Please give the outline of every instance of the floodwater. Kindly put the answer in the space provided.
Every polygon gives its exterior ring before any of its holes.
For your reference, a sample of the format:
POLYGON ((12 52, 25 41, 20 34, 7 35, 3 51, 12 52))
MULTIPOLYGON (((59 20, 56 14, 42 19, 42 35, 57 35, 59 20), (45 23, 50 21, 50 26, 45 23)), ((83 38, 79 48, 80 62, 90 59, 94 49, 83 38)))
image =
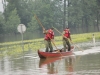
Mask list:
POLYGON ((30 51, 26 53, 21 55, 11 56, 7 56, 7 55, 1 58, 0 59, 0 75, 100 75, 100 42, 97 42, 95 47, 91 45, 94 45, 90 43, 84 43, 78 44, 76 45, 80 47, 81 49, 82 47, 82 50, 77 48, 75 48, 74 55, 64 57, 60 58, 55 58, 41 59, 38 57, 37 52, 34 52, 30 50, 30 51))

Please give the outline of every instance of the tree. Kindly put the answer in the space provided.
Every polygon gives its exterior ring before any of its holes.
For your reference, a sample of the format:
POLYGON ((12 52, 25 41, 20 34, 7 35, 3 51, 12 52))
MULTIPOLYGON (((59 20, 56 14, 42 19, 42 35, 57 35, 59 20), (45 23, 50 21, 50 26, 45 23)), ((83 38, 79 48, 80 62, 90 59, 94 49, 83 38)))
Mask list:
POLYGON ((4 28, 5 22, 3 14, 0 12, 0 34, 3 34, 4 32, 4 28))
MULTIPOLYGON (((21 22, 22 23, 26 25, 27 27, 27 23, 31 21, 31 11, 29 11, 28 7, 29 9, 29 3, 28 5, 29 1, 32 1, 30 0, 7 0, 8 3, 5 9, 4 14, 6 19, 8 19, 9 16, 12 10, 13 11, 15 8, 17 11, 18 16, 19 15, 21 22)), ((31 8, 31 10, 32 10, 32 9, 31 8)))
POLYGON ((97 30, 100 31, 100 17, 99 19, 100 15, 100 0, 96 0, 97 4, 96 9, 96 20, 95 20, 97 23, 96 22, 97 30))
POLYGON ((69 27, 72 27, 77 28, 78 31, 78 28, 76 27, 80 27, 84 29, 83 30, 86 32, 90 32, 89 31, 91 24, 93 27, 95 16, 94 10, 95 11, 94 9, 96 8, 96 3, 97 5, 96 0, 90 0, 92 1, 88 0, 68 0, 69 2, 68 1, 69 5, 67 8, 68 14, 67 12, 68 17, 69 27))
POLYGON ((30 21, 28 24, 28 29, 27 30, 31 32, 33 32, 39 28, 39 26, 35 18, 36 17, 32 17, 31 23, 30 21))
POLYGON ((6 27, 6 32, 9 33, 16 33, 17 31, 17 27, 20 23, 20 19, 17 13, 17 10, 15 9, 12 11, 11 12, 9 15, 8 19, 7 19, 5 27, 6 27))
MULTIPOLYGON (((37 15, 37 16, 40 20, 45 28, 49 28, 53 26, 57 27, 58 29, 60 27, 61 29, 62 25, 62 19, 63 21, 62 17, 63 19, 62 14, 63 13, 61 9, 62 7, 61 8, 62 5, 56 0, 53 1, 49 0, 36 0, 32 3, 33 2, 30 2, 34 5, 33 8, 31 7, 33 11, 33 13, 37 15)), ((37 26, 38 25, 38 21, 36 25, 36 22, 32 22, 32 20, 30 21, 34 24, 33 25, 37 26)), ((39 28, 37 29, 41 31, 41 27, 40 26, 36 28, 39 28)), ((30 26, 28 23, 29 26, 27 27, 31 27, 30 26)))

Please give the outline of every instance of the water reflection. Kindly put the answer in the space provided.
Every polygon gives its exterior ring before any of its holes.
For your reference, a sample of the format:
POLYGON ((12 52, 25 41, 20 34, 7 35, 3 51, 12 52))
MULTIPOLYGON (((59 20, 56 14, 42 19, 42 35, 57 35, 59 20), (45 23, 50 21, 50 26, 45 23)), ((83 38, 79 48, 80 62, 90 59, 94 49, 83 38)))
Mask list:
POLYGON ((74 75, 74 67, 75 63, 74 65, 76 59, 74 58, 76 57, 69 57, 65 58, 65 69, 67 73, 66 75, 74 75))
POLYGON ((52 74, 55 75, 57 73, 56 66, 56 61, 62 58, 48 58, 46 59, 40 59, 39 66, 42 70, 47 69, 44 71, 48 74, 52 74))
POLYGON ((55 74, 56 73, 55 70, 54 65, 55 67, 54 63, 49 63, 51 64, 47 64, 48 74, 55 74))
POLYGON ((0 71, 0 75, 2 74, 1 72, 4 72, 2 73, 6 75, 8 74, 9 75, 9 71, 11 70, 11 64, 9 60, 9 57, 7 56, 3 58, 4 59, 0 61, 1 66, 0 64, 0 69, 1 73, 0 71))
POLYGON ((11 56, 13 57, 5 56, 1 58, 3 59, 0 59, 0 75, 37 75, 33 73, 35 73, 35 69, 37 68, 36 64, 37 66, 37 62, 36 57, 26 55, 24 56, 19 56, 15 57, 17 56, 11 56))
MULTIPOLYGON (((50 58, 44 59, 40 59, 39 66, 40 69, 41 67, 41 70, 45 70, 44 72, 48 74, 53 74, 53 75, 57 74, 62 71, 62 68, 64 70, 65 68, 65 71, 63 73, 67 75, 73 75, 74 73, 74 66, 75 60, 75 56, 66 56, 68 57, 56 58, 50 58), (61 64, 62 64, 62 65, 61 66, 61 64)), ((42 72, 43 72, 44 71, 42 71, 42 72)))

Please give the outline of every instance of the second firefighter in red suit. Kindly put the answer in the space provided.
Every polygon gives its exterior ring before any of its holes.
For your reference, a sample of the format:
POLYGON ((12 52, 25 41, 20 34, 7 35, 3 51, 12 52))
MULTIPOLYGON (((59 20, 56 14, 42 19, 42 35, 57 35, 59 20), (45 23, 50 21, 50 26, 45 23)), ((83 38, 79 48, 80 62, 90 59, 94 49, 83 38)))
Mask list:
POLYGON ((63 41, 64 51, 66 51, 66 47, 67 49, 66 44, 68 46, 68 50, 69 52, 71 50, 71 46, 70 41, 71 41, 70 32, 69 28, 66 28, 63 32, 63 41))

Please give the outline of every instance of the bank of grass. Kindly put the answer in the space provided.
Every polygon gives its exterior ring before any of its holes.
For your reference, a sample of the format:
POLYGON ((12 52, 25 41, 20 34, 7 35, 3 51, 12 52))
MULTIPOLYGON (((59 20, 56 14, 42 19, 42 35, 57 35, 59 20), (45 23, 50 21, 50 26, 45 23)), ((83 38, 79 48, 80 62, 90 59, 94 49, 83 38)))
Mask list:
MULTIPOLYGON (((6 54, 5 53, 9 55, 14 55, 20 53, 22 53, 23 52, 22 47, 21 41, 18 41, 14 42, 10 42, 0 43, 0 53, 1 51, 0 55, 2 56, 6 54)), ((95 32, 93 33, 87 33, 79 34, 75 34, 71 35, 72 41, 74 43, 84 42, 88 41, 92 41, 92 38, 93 34, 95 35, 95 39, 98 40, 100 40, 100 32, 95 32)), ((37 51, 38 49, 45 48, 43 38, 39 38, 41 39, 28 40, 24 40, 24 51, 33 50, 33 51, 37 51)), ((60 36, 56 36, 55 39, 54 44, 55 42, 56 46, 62 45, 62 37, 60 36)))
MULTIPOLYGON (((71 35, 72 41, 72 42, 76 43, 83 42, 92 41, 93 37, 93 33, 94 35, 96 40, 100 40, 100 32, 96 32, 92 33, 87 33, 79 34, 75 34, 71 35)), ((57 37, 54 39, 61 39, 61 36, 57 37)), ((62 42, 61 40, 60 42, 62 42)))

